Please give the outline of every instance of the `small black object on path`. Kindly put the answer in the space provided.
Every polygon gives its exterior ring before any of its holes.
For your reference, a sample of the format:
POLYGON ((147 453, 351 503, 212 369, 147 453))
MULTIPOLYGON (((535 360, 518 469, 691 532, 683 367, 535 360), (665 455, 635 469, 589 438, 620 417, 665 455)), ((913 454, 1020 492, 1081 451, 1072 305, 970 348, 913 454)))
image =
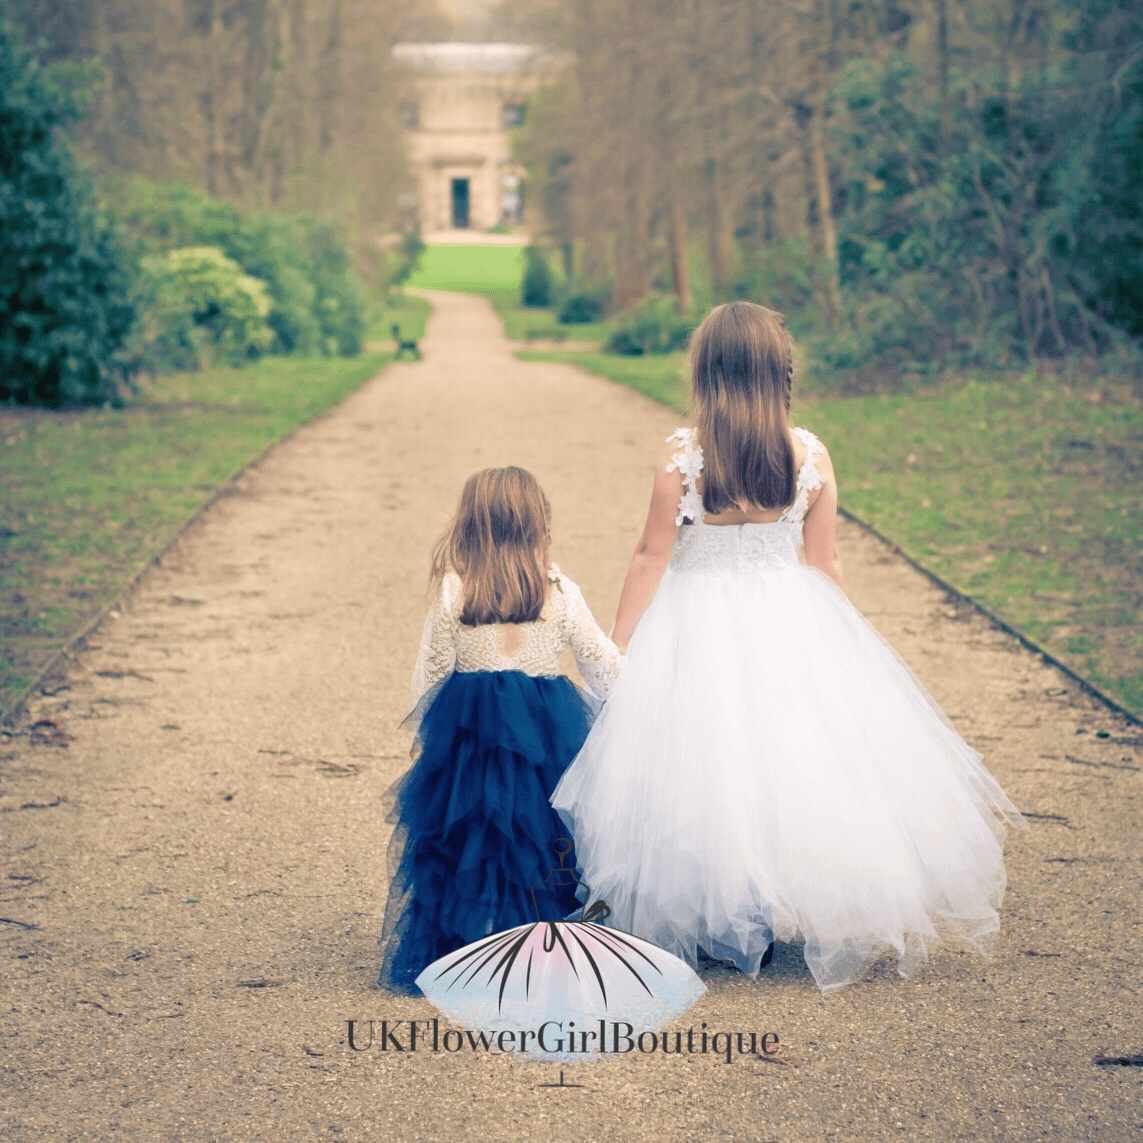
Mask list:
POLYGON ((416 339, 402 339, 399 323, 392 323, 391 330, 394 339, 397 345, 395 359, 401 358, 402 354, 407 351, 411 353, 415 359, 420 360, 422 356, 416 339))

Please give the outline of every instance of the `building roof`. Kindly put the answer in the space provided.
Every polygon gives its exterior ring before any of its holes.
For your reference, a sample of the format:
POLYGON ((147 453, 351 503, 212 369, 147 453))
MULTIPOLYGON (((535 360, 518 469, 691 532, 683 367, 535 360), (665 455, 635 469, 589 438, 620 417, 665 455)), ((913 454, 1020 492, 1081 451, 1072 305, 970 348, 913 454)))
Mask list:
POLYGON ((559 67, 563 59, 562 55, 536 45, 504 43, 429 42, 396 44, 392 49, 392 56, 397 63, 411 71, 437 73, 491 73, 531 72, 559 67))

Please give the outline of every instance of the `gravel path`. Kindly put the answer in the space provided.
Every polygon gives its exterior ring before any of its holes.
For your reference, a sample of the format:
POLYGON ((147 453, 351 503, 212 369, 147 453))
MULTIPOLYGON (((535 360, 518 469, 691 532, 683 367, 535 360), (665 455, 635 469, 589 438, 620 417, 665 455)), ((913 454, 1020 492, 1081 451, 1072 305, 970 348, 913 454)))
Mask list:
POLYGON ((424 611, 427 554, 469 472, 510 461, 533 469, 554 502, 555 560, 579 583, 605 627, 612 618, 628 556, 641 526, 653 465, 676 417, 634 393, 566 365, 518 363, 484 300, 436 294, 422 362, 394 364, 327 416, 278 447, 189 530, 122 608, 98 629, 56 693, 36 700, 22 732, 0 741, 4 1051, 0 1106, 6 1139, 135 1139, 623 1140, 1136 1139, 1143 1124, 1143 1069, 1093 1063, 1094 1057, 1143 1054, 1140 924, 1142 737, 974 613, 954 603, 875 540, 843 523, 840 540, 853 599, 913 666, 1032 822, 1008 843, 1010 886, 995 960, 942 950, 915 981, 900 982, 887 967, 823 1000, 795 950, 785 950, 757 984, 718 968, 705 973, 709 991, 679 1026, 696 1028, 695 1054, 627 1056, 565 1070, 562 1090, 559 1068, 465 1049, 454 1054, 381 1050, 380 1022, 431 1018, 429 1003, 389 997, 375 989, 388 831, 378 797, 408 763, 409 734, 399 728, 424 611), (701 1055, 701 1024, 709 1031, 778 1033, 775 1057, 701 1055), (348 1020, 377 1021, 372 1048, 349 1050, 348 1020))

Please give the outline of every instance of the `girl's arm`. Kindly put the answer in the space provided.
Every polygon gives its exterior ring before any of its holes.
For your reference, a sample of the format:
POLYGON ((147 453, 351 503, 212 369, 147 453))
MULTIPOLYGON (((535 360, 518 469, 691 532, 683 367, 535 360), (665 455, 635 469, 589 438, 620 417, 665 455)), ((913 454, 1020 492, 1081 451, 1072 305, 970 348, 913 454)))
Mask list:
POLYGON ((838 502, 837 482, 828 450, 821 446, 821 455, 815 458, 815 464, 822 482, 819 491, 804 520, 803 533, 806 563, 827 575, 845 592, 840 558, 836 543, 836 518, 838 502))
POLYGON ((676 536, 676 517, 683 490, 683 475, 677 470, 668 472, 665 463, 657 469, 648 514, 643 532, 635 550, 624 584, 613 631, 613 639, 621 650, 625 650, 638 622, 653 596, 668 564, 676 536))
POLYGON ((562 574, 558 582, 567 603, 568 610, 566 632, 569 646, 576 660, 577 666, 589 690, 600 699, 606 700, 610 695, 625 660, 613 641, 603 634, 586 603, 578 586, 562 574))
POLYGON ((415 706, 428 691, 451 673, 455 666, 456 655, 452 629, 452 606, 451 589, 457 581, 455 576, 446 575, 442 583, 424 624, 421 641, 410 686, 411 699, 415 706))

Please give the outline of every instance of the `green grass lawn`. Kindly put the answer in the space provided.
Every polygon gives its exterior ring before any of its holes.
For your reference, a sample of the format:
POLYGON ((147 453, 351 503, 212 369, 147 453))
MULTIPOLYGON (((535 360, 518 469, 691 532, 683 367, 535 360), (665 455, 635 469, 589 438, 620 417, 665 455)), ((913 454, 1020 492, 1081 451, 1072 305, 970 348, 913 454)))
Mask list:
MULTIPOLYGON (((997 614, 1133 711, 1143 714, 1143 568, 1141 561, 1143 413, 1137 400, 1096 390, 1085 392, 1029 377, 961 381, 911 395, 834 397, 820 391, 797 402, 793 417, 822 436, 834 458, 843 506, 887 536, 918 561, 997 614)), ((682 411, 687 403, 683 355, 632 357, 552 352, 520 354, 523 359, 572 361, 682 411)))
POLYGON ((45 661, 107 603, 139 568, 166 545, 181 524, 230 476, 297 425, 330 408, 386 365, 393 354, 372 353, 353 358, 269 357, 249 367, 160 377, 120 409, 58 411, 0 408, 0 481, 5 491, 0 513, 0 710, 6 709, 32 680, 45 661))
POLYGON ((521 302, 521 287, 524 268, 523 247, 468 245, 434 245, 426 247, 420 267, 408 281, 409 286, 475 294, 487 297, 493 304, 504 325, 506 335, 510 340, 525 341, 529 332, 561 331, 570 341, 603 343, 611 331, 608 323, 563 324, 558 321, 555 308, 546 307, 524 307, 521 302))
POLYGON ((429 245, 422 254, 420 266, 407 281, 406 286, 455 292, 482 294, 489 290, 519 290, 524 268, 523 247, 502 245, 429 245))
POLYGON ((426 323, 431 307, 425 299, 395 291, 372 316, 368 324, 364 340, 368 343, 378 341, 392 341, 391 325, 398 324, 402 339, 420 340, 424 335, 426 323))

